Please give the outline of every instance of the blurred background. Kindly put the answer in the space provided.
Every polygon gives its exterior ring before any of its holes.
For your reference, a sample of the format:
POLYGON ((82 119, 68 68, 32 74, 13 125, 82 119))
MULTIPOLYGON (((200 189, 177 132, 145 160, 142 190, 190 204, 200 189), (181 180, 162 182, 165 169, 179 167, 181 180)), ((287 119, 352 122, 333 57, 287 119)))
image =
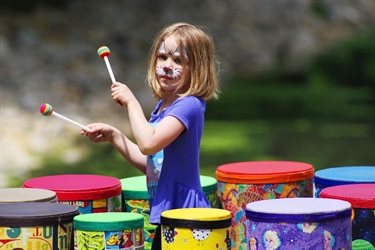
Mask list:
POLYGON ((44 117, 38 111, 43 102, 51 104, 55 111, 80 123, 105 122, 118 127, 131 138, 126 110, 112 101, 110 94, 111 81, 104 61, 97 56, 97 48, 104 45, 111 49, 110 61, 117 81, 128 84, 139 99, 148 118, 155 104, 151 91, 145 81, 148 52, 156 33, 163 27, 175 22, 186 22, 205 27, 214 38, 218 57, 221 63, 221 94, 219 100, 208 101, 205 126, 201 149, 201 174, 215 177, 215 170, 220 165, 237 161, 277 160, 300 161, 312 164, 316 170, 338 166, 362 166, 375 165, 375 0, 284 0, 280 1, 262 0, 234 1, 202 0, 180 1, 114 0, 110 1, 88 0, 74 1, 19 0, 2 2, 0 9, 0 139, 0 187, 19 187, 28 178, 45 175, 72 173, 88 173, 106 175, 122 178, 142 174, 130 166, 112 147, 106 144, 94 144, 80 135, 80 128, 52 116, 44 117))

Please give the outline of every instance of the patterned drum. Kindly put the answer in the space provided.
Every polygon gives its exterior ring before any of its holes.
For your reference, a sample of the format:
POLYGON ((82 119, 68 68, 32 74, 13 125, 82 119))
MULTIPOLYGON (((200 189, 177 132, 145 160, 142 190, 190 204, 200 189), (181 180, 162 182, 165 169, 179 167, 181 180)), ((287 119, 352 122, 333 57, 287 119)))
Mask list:
POLYGON ((315 197, 318 198, 320 193, 323 188, 328 187, 340 185, 350 184, 371 183, 375 183, 375 166, 346 166, 344 167, 339 167, 329 168, 321 170, 315 172, 314 178, 315 190, 315 197))
POLYGON ((198 249, 211 250, 227 250, 231 249, 230 231, 231 221, 231 216, 229 211, 221 209, 209 208, 187 208, 183 209, 179 209, 169 210, 162 213, 161 218, 162 242, 162 250, 194 250, 198 249))
POLYGON ((24 188, 38 188, 50 190, 56 192, 57 198, 59 203, 74 205, 79 207, 80 213, 84 214, 88 213, 109 212, 122 212, 122 207, 121 194, 122 192, 120 180, 113 177, 84 174, 68 174, 64 175, 57 175, 37 177, 25 181, 23 185, 24 188))
POLYGON ((43 189, 33 188, 1 188, 0 191, 0 203, 5 203, 26 202, 57 202, 57 200, 56 193, 52 191, 43 189))
POLYGON ((299 198, 295 199, 287 198, 283 199, 266 200, 250 203, 246 206, 247 228, 247 235, 248 249, 268 250, 275 249, 293 250, 298 249, 331 249, 329 250, 351 249, 351 206, 349 202, 333 199, 299 198))
POLYGON ((217 181, 215 178, 208 176, 201 175, 200 178, 201 185, 204 192, 206 196, 209 201, 212 208, 222 208, 221 204, 219 191, 217 185, 217 181))
POLYGON ((247 248, 246 235, 246 219, 245 210, 248 203, 261 200, 284 198, 307 197, 313 197, 313 180, 314 170, 312 165, 300 162, 280 161, 255 161, 253 162, 242 162, 223 165, 218 167, 216 171, 216 177, 221 197, 222 207, 231 212, 232 218, 232 229, 231 233, 232 245, 232 249, 243 250, 247 248))
POLYGON ((121 250, 137 250, 135 249, 144 250, 143 241, 143 229, 144 219, 142 215, 134 213, 116 212, 107 212, 103 213, 85 214, 79 215, 74 218, 74 249, 77 250, 87 250, 85 249, 96 250, 112 249, 121 250))
POLYGON ((41 202, 19 202, 17 203, 0 204, 0 249, 35 250, 73 250, 73 218, 79 214, 78 208, 75 206, 57 203, 41 202))
POLYGON ((352 207, 352 239, 354 240, 361 239, 367 241, 375 247, 375 184, 349 184, 347 185, 342 185, 324 188, 321 192, 320 195, 321 198, 329 198, 342 200, 350 202, 352 207))
POLYGON ((135 177, 124 178, 120 180, 122 185, 123 203, 124 204, 123 209, 124 212, 129 212, 138 213, 144 216, 144 247, 146 250, 151 248, 153 240, 155 233, 156 226, 149 223, 150 208, 148 201, 148 194, 146 182, 146 176, 137 176, 135 177))

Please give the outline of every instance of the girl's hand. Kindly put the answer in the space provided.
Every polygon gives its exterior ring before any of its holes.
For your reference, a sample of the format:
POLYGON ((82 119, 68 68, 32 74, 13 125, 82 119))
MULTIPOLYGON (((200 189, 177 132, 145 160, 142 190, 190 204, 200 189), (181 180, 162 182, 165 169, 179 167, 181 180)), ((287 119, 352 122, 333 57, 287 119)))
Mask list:
POLYGON ((116 82, 112 84, 111 89, 111 93, 113 100, 127 107, 129 103, 130 102, 136 99, 132 92, 131 91, 126 85, 119 82, 116 82))
POLYGON ((86 126, 91 129, 91 132, 85 131, 86 130, 81 130, 81 135, 86 135, 89 139, 95 143, 106 142, 112 142, 118 131, 117 129, 107 124, 101 123, 93 123, 86 126))

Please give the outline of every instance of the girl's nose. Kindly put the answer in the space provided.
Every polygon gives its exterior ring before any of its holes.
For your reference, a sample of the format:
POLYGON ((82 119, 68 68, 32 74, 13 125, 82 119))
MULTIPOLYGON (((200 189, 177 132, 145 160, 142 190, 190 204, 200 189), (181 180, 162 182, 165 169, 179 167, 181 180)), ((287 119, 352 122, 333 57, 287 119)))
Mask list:
POLYGON ((172 70, 171 66, 166 65, 166 66, 163 67, 163 70, 166 72, 170 71, 171 70, 172 70))

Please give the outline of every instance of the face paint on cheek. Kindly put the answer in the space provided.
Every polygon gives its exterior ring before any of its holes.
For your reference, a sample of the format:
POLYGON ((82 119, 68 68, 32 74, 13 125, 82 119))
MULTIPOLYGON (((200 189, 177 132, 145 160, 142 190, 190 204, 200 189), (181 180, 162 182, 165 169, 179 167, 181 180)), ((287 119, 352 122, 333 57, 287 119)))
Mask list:
POLYGON ((163 76, 165 73, 162 67, 163 66, 157 65, 156 68, 156 74, 159 76, 163 76))
POLYGON ((182 69, 176 68, 174 70, 173 68, 172 78, 175 79, 180 79, 182 75, 182 69))

